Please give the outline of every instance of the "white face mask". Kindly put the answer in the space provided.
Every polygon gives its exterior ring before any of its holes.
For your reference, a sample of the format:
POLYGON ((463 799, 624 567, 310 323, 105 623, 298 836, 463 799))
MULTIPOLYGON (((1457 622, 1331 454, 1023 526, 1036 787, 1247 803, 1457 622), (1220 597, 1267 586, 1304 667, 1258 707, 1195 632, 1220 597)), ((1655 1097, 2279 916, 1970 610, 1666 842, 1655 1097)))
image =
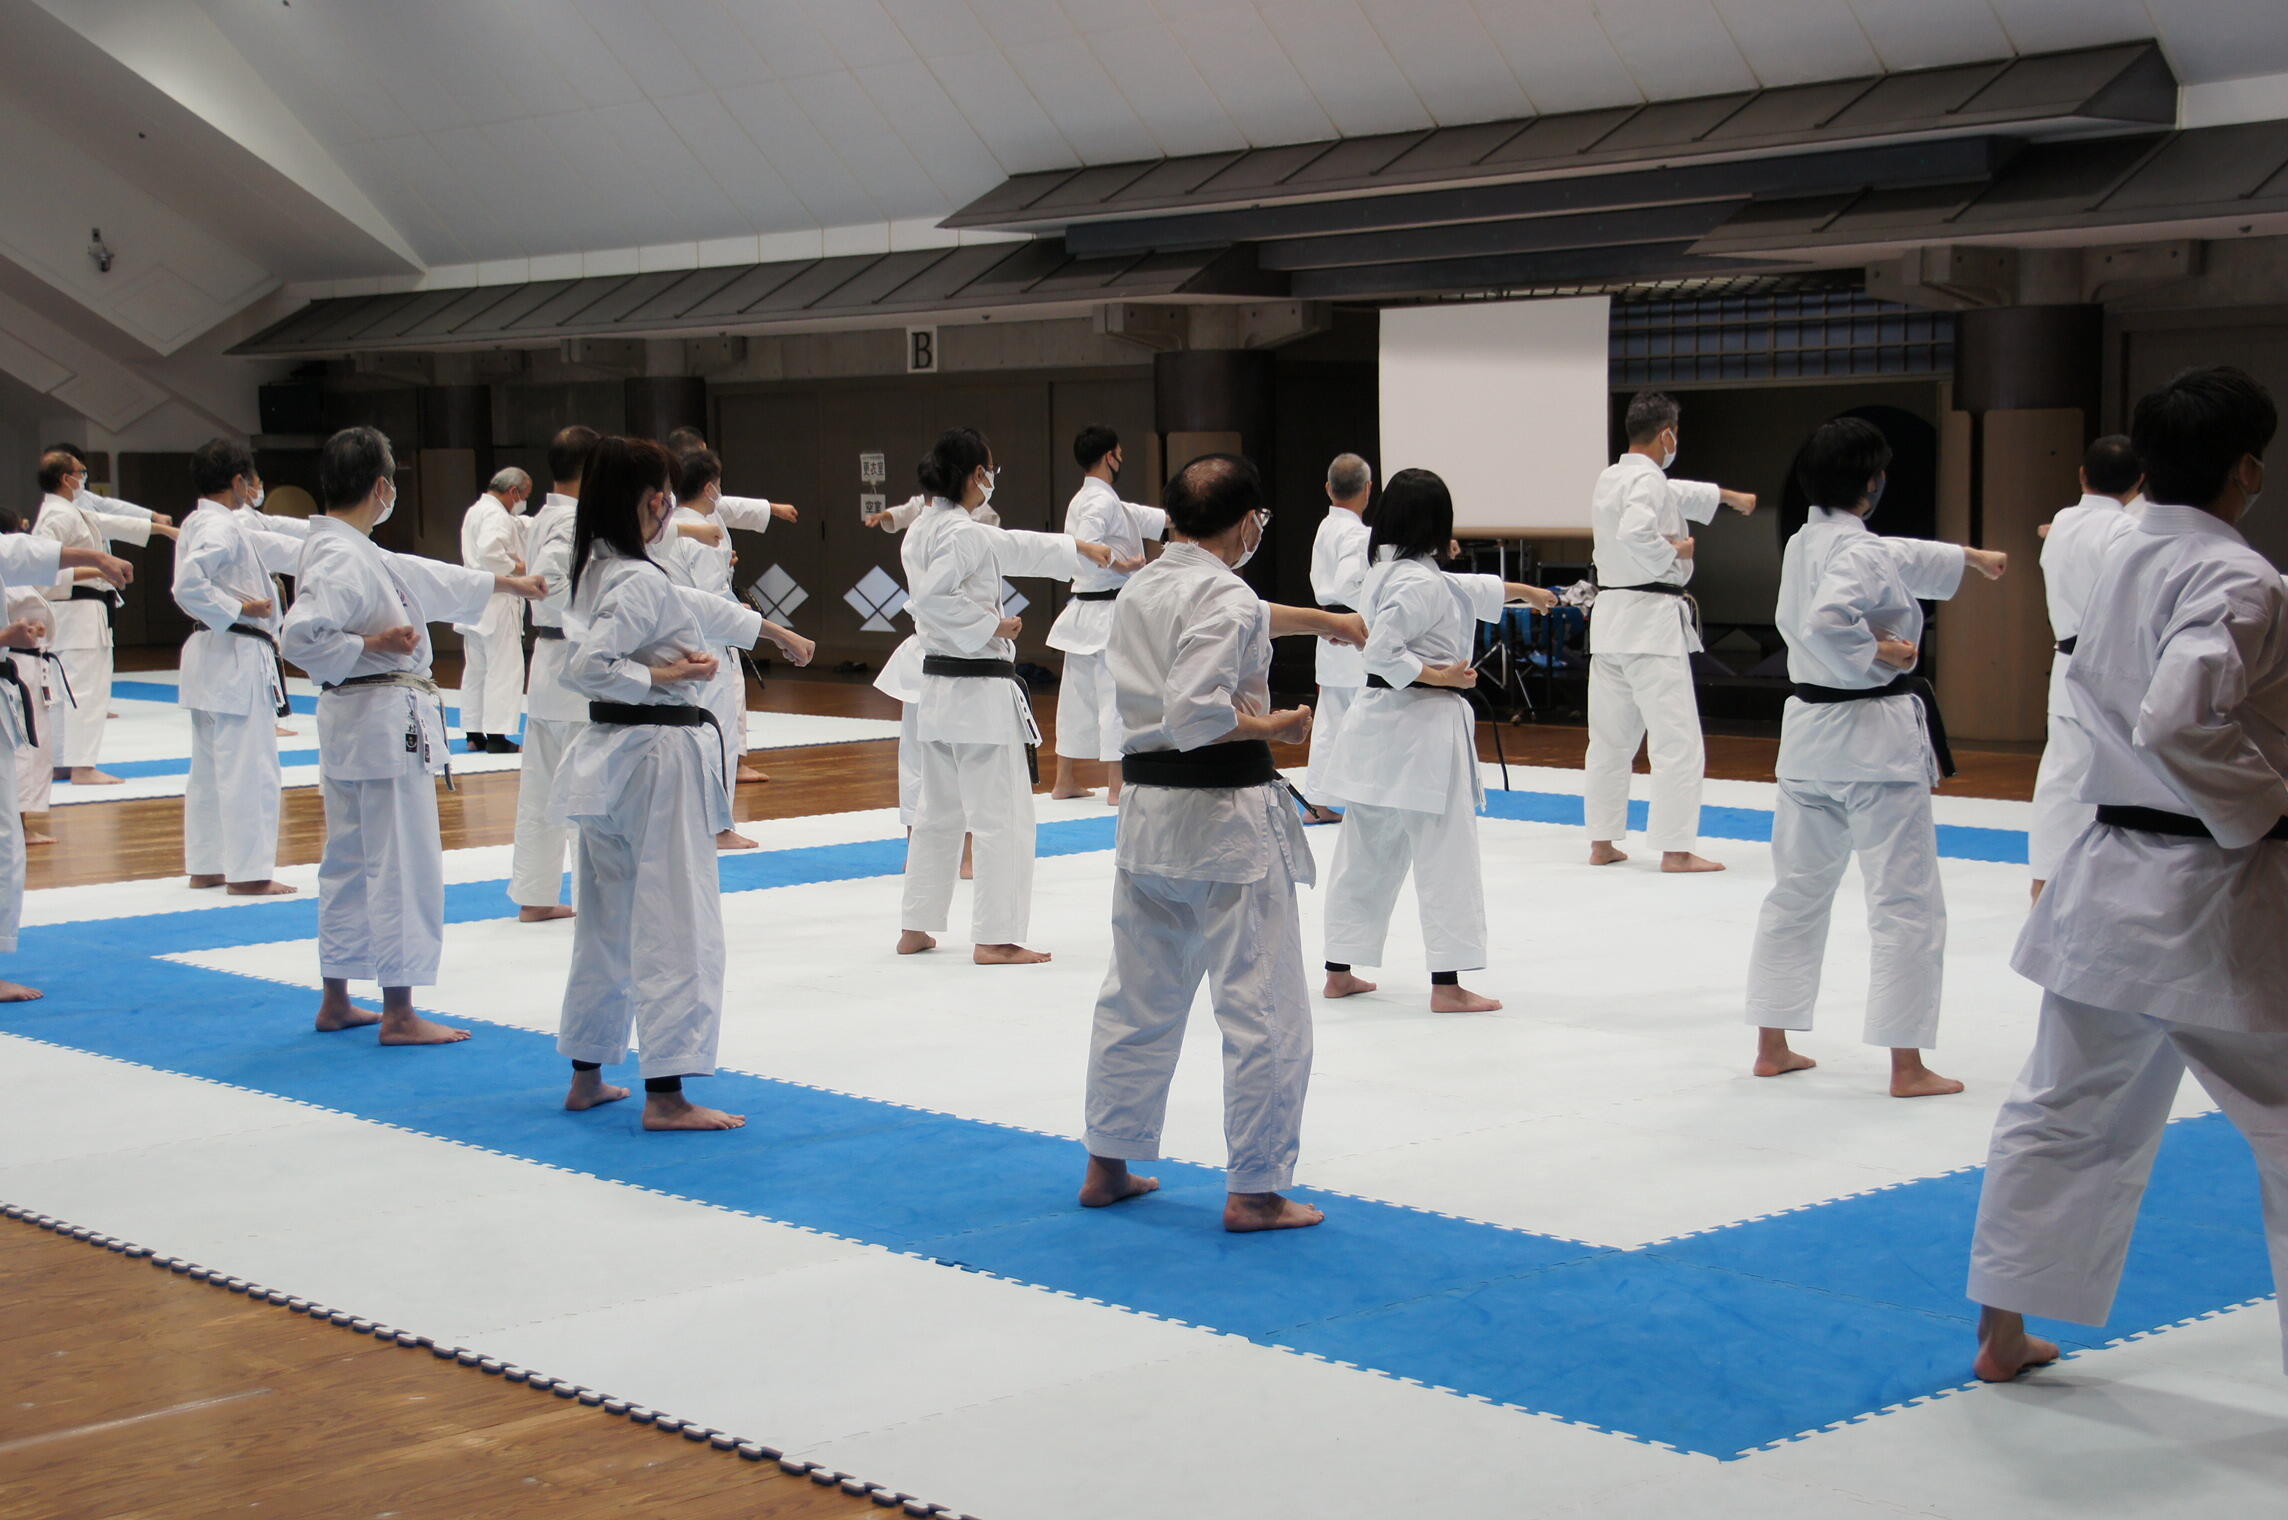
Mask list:
POLYGON ((253 493, 246 504, 251 508, 259 510, 267 496, 263 487, 258 484, 254 489, 253 493))
POLYGON ((984 473, 984 479, 981 489, 982 495, 980 507, 989 505, 992 499, 997 481, 997 470, 988 469, 984 473))
POLYGON ((647 548, 657 548, 665 545, 674 534, 672 497, 670 503, 661 513, 646 542, 647 548))
POLYGON ((374 520, 373 526, 377 528, 391 519, 397 500, 397 489, 392 482, 389 487, 389 496, 374 520))
POLYGON ((1660 461, 1660 467, 1664 472, 1672 467, 1678 455, 1678 450, 1673 444, 1665 451, 1660 461))
POLYGON ((1254 543, 1249 544, 1243 532, 1242 541, 1243 547, 1239 557, 1232 565, 1235 570, 1246 566, 1260 548, 1263 540, 1264 526, 1257 514, 1251 513, 1248 521, 1255 529, 1254 543))

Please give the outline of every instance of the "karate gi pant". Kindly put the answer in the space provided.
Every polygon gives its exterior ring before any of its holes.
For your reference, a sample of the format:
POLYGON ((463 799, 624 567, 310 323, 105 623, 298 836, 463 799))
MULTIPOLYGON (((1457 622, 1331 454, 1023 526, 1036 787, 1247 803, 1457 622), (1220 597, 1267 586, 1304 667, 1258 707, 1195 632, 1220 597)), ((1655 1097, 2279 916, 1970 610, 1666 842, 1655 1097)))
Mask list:
POLYGON ((184 853, 187 875, 221 875, 228 883, 271 880, 276 868, 281 796, 281 772, 274 714, 266 708, 252 716, 192 709, 193 748, 183 810, 184 853))
POLYGON ((1086 1099, 1085 1144, 1091 1155, 1131 1161, 1157 1160, 1169 1091, 1190 1010, 1204 976, 1222 1040, 1229 1192, 1273 1192, 1291 1185, 1313 1055, 1310 995, 1304 974, 1295 884, 1277 861, 1264 879, 1244 884, 1187 880, 1116 870, 1112 917, 1113 957, 1095 1009, 1086 1099))
POLYGON ((917 705, 911 701, 902 705, 899 738, 897 742, 898 782, 898 811, 901 825, 909 830, 914 826, 919 800, 921 781, 920 741, 917 731, 917 705))
MULTIPOLYGON (((1990 1307, 2090 1326, 2108 1320, 2144 1192, 2182 1074, 2189 1068, 2251 1147, 2257 1160, 2274 1283, 2288 1283, 2288 1036, 2222 1030, 2099 1008, 2045 992, 2034 1049, 1997 1117, 1978 1212, 1967 1293, 1974 1301, 1990 1307)), ((2284 1361, 2288 1361, 2288 1300, 2283 1301, 2284 1361)))
POLYGON ((25 813, 44 813, 49 811, 60 737, 70 710, 61 691, 61 682, 44 659, 9 654, 8 658, 34 699, 40 742, 15 749, 13 756, 17 776, 19 807, 25 813), (54 697, 41 706, 43 681, 54 688, 54 697))
POLYGON ((1443 812, 1434 813, 1353 803, 1345 812, 1326 893, 1325 960, 1341 964, 1379 966, 1399 887, 1412 869, 1428 967, 1433 972, 1480 969, 1487 964, 1485 910, 1476 823, 1471 795, 1465 792, 1443 812))
POLYGON ((549 804, 558 765, 585 723, 535 718, 528 720, 521 751, 511 879, 508 895, 521 907, 552 907, 562 902, 567 853, 574 831, 549 819, 549 804))
POLYGON ((710 792, 722 787, 711 748, 671 742, 644 756, 610 816, 580 820, 575 854, 575 892, 580 908, 560 1020, 559 1053, 572 1060, 614 1064, 626 1059, 631 1027, 636 1035, 642 1077, 704 1076, 715 1069, 723 998, 725 948, 710 792))
POLYGON ((1305 777, 1301 789, 1307 798, 1317 802, 1320 795, 1318 784, 1319 768, 1332 753, 1345 719, 1363 687, 1328 686, 1322 685, 1317 688, 1317 705, 1313 715, 1305 777))
POLYGON ((1055 753, 1060 757, 1086 760, 1119 761, 1122 730, 1117 711, 1117 692, 1104 651, 1089 653, 1066 652, 1057 701, 1055 753))
POLYGON ((403 773, 380 780, 342 781, 320 777, 328 835, 319 871, 318 940, 323 978, 373 981, 386 988, 435 985, 442 950, 444 901, 436 781, 416 757, 409 756, 403 773))
POLYGON ((1589 685, 1589 742, 1585 765, 1585 820, 1591 840, 1620 842, 1628 835, 1628 807, 1633 762, 1639 746, 1649 739, 1650 805, 1645 837, 1648 847, 1664 852, 1687 852, 1696 848, 1705 754, 1688 655, 1629 654, 1592 656, 1589 685))
POLYGON ((493 632, 463 632, 463 668, 459 709, 463 733, 514 736, 523 713, 525 669, 520 618, 493 632))
POLYGON ((1032 787, 1023 745, 914 741, 918 787, 906 862, 901 929, 933 934, 945 931, 958 875, 964 832, 973 838, 972 943, 981 945, 1019 943, 1028 932, 1034 868, 1035 834, 1032 787))
POLYGON ((1879 1048, 1932 1048, 1940 1012, 1946 922, 1929 788, 1913 782, 1831 782, 1781 779, 1771 841, 1775 881, 1762 906, 1748 976, 1748 1024, 1796 1031, 1812 1029, 1833 899, 1854 852, 1863 873, 1872 958, 1863 1040, 1879 1048))
POLYGON ((2046 882, 2053 877, 2069 844, 2095 821, 2095 804, 2079 801, 2078 788, 2087 771, 2091 751, 2087 734, 2076 721, 2053 712, 2048 718, 2046 740, 2037 775, 2032 802, 2033 815, 2029 829, 2029 862, 2032 879, 2046 882))
MULTIPOLYGON (((17 947, 25 883, 26 853, 21 816, 13 809, 0 807, 0 953, 12 953, 17 947)), ((9 754, 12 761, 19 761, 28 750, 15 748, 0 741, 0 749, 9 754)))
POLYGON ((56 768, 97 767, 110 700, 114 669, 114 650, 109 646, 97 648, 56 648, 77 707, 56 748, 56 768))
POLYGON ((717 784, 735 804, 737 768, 743 758, 744 744, 741 725, 746 703, 746 674, 737 649, 724 648, 714 651, 719 661, 718 673, 703 692, 701 704, 715 715, 723 763, 717 774, 717 784))

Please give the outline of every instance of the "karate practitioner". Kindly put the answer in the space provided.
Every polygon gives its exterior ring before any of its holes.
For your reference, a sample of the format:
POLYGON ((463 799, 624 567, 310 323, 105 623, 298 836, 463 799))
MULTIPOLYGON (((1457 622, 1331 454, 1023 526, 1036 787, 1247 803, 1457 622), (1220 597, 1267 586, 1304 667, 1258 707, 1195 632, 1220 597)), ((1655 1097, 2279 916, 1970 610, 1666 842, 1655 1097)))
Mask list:
POLYGON ((2133 530, 2137 522, 2127 509, 2143 481, 2129 438, 2112 434, 2089 445, 2080 472, 2082 495, 2078 504, 2061 510, 2049 526, 2039 555, 2047 606, 2056 646, 2047 701, 2047 736, 2034 790, 2029 846, 2033 894, 2037 899, 2067 847, 2094 817, 2094 807, 2079 800, 2080 783, 2088 762, 2089 744, 2072 712, 2066 683, 2089 595, 2114 544, 2133 530))
POLYGON ((1459 985, 1458 973, 1487 965, 1486 921, 1475 817, 1483 803, 1474 710, 1464 693, 1475 685, 1476 624, 1497 622, 1511 599, 1547 611, 1557 598, 1541 587, 1443 570, 1437 563, 1453 538, 1453 505, 1448 487, 1434 472, 1410 468, 1395 475, 1384 490, 1368 551, 1373 562, 1356 593, 1369 635, 1362 657, 1365 688, 1321 765, 1317 796, 1345 806, 1326 902, 1326 997, 1337 998, 1376 990, 1351 972, 1354 964, 1380 965, 1398 889, 1412 871, 1431 978, 1430 1006, 1438 1012, 1493 1012, 1503 1005, 1459 985))
POLYGON ((1228 1170, 1224 1227, 1231 1232, 1304 1227, 1322 1222, 1322 1211, 1281 1195, 1292 1179, 1312 1058, 1312 1022, 1294 887, 1314 881, 1313 855, 1273 763, 1269 742, 1299 743, 1309 735, 1311 709, 1270 710, 1270 639, 1299 633, 1363 644, 1366 629, 1358 615, 1266 604, 1236 572, 1259 547, 1268 524, 1258 472, 1246 459, 1217 453, 1187 464, 1164 491, 1173 539, 1164 553, 1131 580, 1118 603, 1108 658, 1117 687, 1126 780, 1116 846, 1112 960, 1095 1008, 1085 1106, 1088 1165, 1078 1200, 1096 1208, 1156 1190, 1157 1179, 1131 1174, 1128 1163, 1158 1158, 1167 1100, 1190 1010, 1203 976, 1222 1037, 1228 1170))
MULTIPOLYGON (((561 760, 549 814, 556 823, 577 826, 576 895, 582 906, 561 1013, 559 1049, 574 1065, 565 1107, 579 1111, 628 1096, 628 1089, 603 1082, 600 1067, 626 1059, 631 1027, 640 1048, 647 1130, 720 1130, 742 1126, 745 1117, 691 1104, 682 1080, 714 1071, 723 996, 724 944, 714 837, 731 820, 727 749, 702 696, 718 665, 717 647, 750 644, 770 628, 753 608, 678 585, 650 555, 674 540, 674 462, 659 443, 616 437, 600 440, 589 457, 579 500, 566 621, 570 642, 564 683, 589 702, 589 719, 561 760)), ((808 660, 807 640, 786 650, 798 665, 808 660)))
POLYGON ((987 528, 970 511, 989 502, 998 472, 985 439, 973 429, 957 428, 942 434, 917 472, 931 500, 903 539, 901 552, 922 664, 912 705, 919 782, 906 866, 898 954, 930 951, 947 922, 965 830, 974 839, 973 960, 980 965, 1041 963, 1051 957, 1021 945, 1029 920, 1034 861, 1034 818, 1028 747, 1040 740, 1013 658, 1021 621, 1002 612, 1001 581, 1018 576, 1070 580, 1084 562, 1106 567, 1113 556, 1103 545, 1062 535, 987 528))
MULTIPOLYGON (((1358 604, 1368 565, 1369 530, 1363 520, 1373 486, 1372 468, 1357 454, 1343 453, 1330 462, 1325 484, 1329 507, 1314 536, 1310 576, 1314 601, 1331 612, 1348 613, 1358 604)), ((1322 804, 1322 769, 1343 728, 1348 711, 1366 685, 1366 670, 1360 650, 1324 638, 1316 644, 1315 667, 1318 702, 1314 714, 1303 794, 1311 800, 1303 821, 1313 824, 1338 822, 1343 815, 1322 804)))
MULTIPOLYGON (((112 609, 119 604, 118 594, 94 581, 77 581, 48 587, 57 627, 50 645, 60 657, 76 709, 59 748, 55 778, 85 785, 119 785, 119 779, 96 768, 108 712, 113 669, 112 609)), ((108 511, 109 500, 86 490, 87 465, 72 452, 57 447, 42 455, 38 471, 43 498, 33 531, 67 546, 106 552, 115 541, 144 545, 153 534, 171 539, 177 534, 168 517, 139 508, 123 513, 108 511)))
POLYGON ((192 484, 200 499, 183 524, 175 555, 172 592, 175 602, 196 625, 185 641, 178 699, 191 712, 193 749, 183 811, 185 862, 191 888, 225 887, 228 895, 287 895, 296 889, 275 881, 281 781, 276 718, 288 710, 278 637, 283 623, 271 575, 296 571, 305 541, 254 527, 238 510, 260 492, 260 476, 245 444, 219 437, 202 446, 191 459, 192 484))
MULTIPOLYGON (((667 446, 681 466, 695 454, 705 454, 713 474, 707 489, 680 491, 678 518, 682 533, 696 537, 713 550, 717 563, 712 581, 723 596, 736 596, 732 579, 737 554, 726 530, 737 529, 762 535, 774 521, 798 523, 800 511, 791 503, 723 494, 720 485, 722 462, 696 430, 685 427, 671 431, 667 446)), ((745 698, 745 668, 739 660, 732 659, 724 679, 734 688, 730 708, 735 720, 727 734, 737 758, 735 782, 760 784, 771 779, 747 760, 748 711, 745 698)))
POLYGON ((395 462, 388 440, 374 428, 353 426, 328 438, 318 461, 324 516, 313 519, 297 572, 297 596, 281 630, 283 654, 322 686, 318 715, 321 789, 328 833, 319 873, 318 941, 324 991, 315 1024, 322 1033, 378 1023, 381 1044, 441 1044, 469 1037, 415 1014, 411 989, 435 984, 444 927, 442 858, 434 777, 448 767, 443 708, 431 675, 430 622, 475 622, 495 592, 539 596, 539 579, 495 576, 418 556, 391 553, 370 542, 371 531, 391 515, 396 501, 395 462), (350 1004, 347 985, 352 978, 380 982, 384 1008, 378 1017, 350 1004))
MULTIPOLYGON (((898 804, 900 820, 910 836, 920 785, 920 748, 916 732, 923 651, 917 635, 910 635, 897 646, 872 685, 901 704, 900 735, 898 743, 898 804)), ((904 532, 929 503, 929 496, 919 493, 898 506, 862 515, 862 525, 892 534, 904 532)), ((990 506, 982 503, 970 510, 970 517, 986 526, 999 528, 1001 519, 990 506)), ((972 841, 965 832, 959 878, 973 879, 972 841)))
POLYGON ((1864 1039, 1891 1052, 1890 1093, 1905 1098, 1957 1093, 1963 1084, 1930 1071, 1921 1052, 1935 1044, 1947 927, 1929 793, 1952 768, 1928 683, 1914 676, 1923 624, 1921 601, 1951 599, 1967 567, 1996 580, 2007 566, 2002 552, 1875 535, 1865 523, 1881 498, 1892 450, 1878 429, 1862 419, 1838 418, 1821 425, 1804 450, 1798 476, 1813 508, 1784 551, 1776 624, 1789 649, 1789 676, 1796 686, 1784 709, 1772 847, 1775 881, 1762 906, 1747 985, 1747 1021, 1760 1029, 1754 1074, 1768 1078, 1817 1064, 1789 1048, 1787 1031, 1811 1029, 1834 895, 1854 852, 1863 874, 1872 953, 1864 1039))
MULTIPOLYGON (((47 536, 21 532, 0 533, 0 587, 47 587, 83 571, 93 573, 114 587, 123 587, 133 579, 129 563, 94 548, 61 545, 47 536)), ((14 807, 0 807, 0 953, 12 953, 17 947, 25 873, 24 837, 19 814, 14 807)), ((6 746, 10 767, 30 738, 29 725, 38 720, 37 702, 10 664, 0 666, 0 743, 6 746)), ((0 629, 0 644, 18 648, 34 633, 27 620, 13 618, 0 629)), ((29 1001, 43 996, 37 989, 0 979, 0 1003, 29 1001)))
MULTIPOLYGON (((523 647, 524 599, 503 593, 490 598, 479 621, 456 629, 463 638, 463 668, 459 710, 469 752, 518 753, 515 736, 523 711, 525 676, 523 647)), ((496 472, 487 488, 465 512, 459 539, 463 567, 497 576, 521 576, 527 573, 525 530, 528 524, 520 514, 531 493, 531 479, 523 469, 508 467, 496 472)))
POLYGON ((1673 397, 1642 391, 1629 402, 1624 424, 1630 448, 1599 476, 1592 499, 1597 597, 1590 620, 1589 743, 1586 759, 1585 804, 1592 865, 1623 862, 1632 765, 1638 747, 1648 739, 1652 786, 1647 841, 1661 852, 1664 873, 1721 871, 1723 867, 1696 854, 1704 756, 1690 656, 1703 648, 1685 589, 1695 566, 1691 524, 1710 522, 1721 504, 1745 515, 1755 510, 1756 496, 1700 482, 1672 481, 1665 474, 1677 458, 1679 407, 1673 397))
POLYGON ((1088 568, 1074 579, 1072 593, 1051 628, 1046 644, 1065 654, 1057 708, 1057 763, 1052 798, 1077 798, 1090 793, 1079 781, 1076 760, 1103 761, 1106 767, 1106 805, 1117 806, 1121 788, 1117 705, 1104 654, 1112 625, 1115 602, 1130 575, 1145 564, 1145 544, 1165 537, 1167 517, 1161 509, 1123 501, 1115 488, 1125 459, 1116 431, 1103 425, 1088 425, 1075 436, 1073 452, 1086 477, 1066 509, 1065 532, 1076 539, 1103 543, 1114 552, 1113 562, 1103 569, 1088 568))
MULTIPOLYGON (((49 642, 54 630, 53 604, 48 600, 45 585, 11 585, 6 588, 4 617, 10 632, 5 651, 7 662, 23 685, 37 729, 14 752, 19 810, 24 814, 23 837, 26 846, 54 844, 54 836, 32 826, 31 816, 46 814, 50 808, 55 746, 68 712, 59 658, 50 651, 49 642)), ((28 534, 31 524, 15 512, 0 506, 0 534, 28 534)), ((59 571, 59 580, 66 582, 90 571, 59 571)))
MULTIPOLYGON (((233 514, 245 525, 272 533, 300 540, 307 537, 310 519, 303 517, 267 513, 263 510, 264 488, 258 479, 252 499, 234 510, 233 514)), ((272 577, 272 583, 276 589, 274 599, 281 610, 287 605, 286 582, 283 577, 272 577)), ((285 714, 274 730, 279 737, 293 736, 297 731, 285 724, 285 714)))
POLYGON ((1976 1376, 1998 1382, 2058 1356, 2056 1345, 2025 1335, 2025 1314, 2095 1325, 2108 1320, 2141 1200, 2184 1069, 2192 1072, 2255 1152, 2275 1285, 2288 1282, 2288 884, 2288 603, 2279 573, 2237 531, 2262 491, 2277 412, 2264 387, 2234 368, 2188 370, 2137 403, 2130 435, 2147 480, 2143 520, 2109 552, 2086 606, 2067 690, 2091 749, 2079 796, 2097 807, 2093 822, 2071 842, 2020 936, 2012 965, 2044 989, 2035 1046, 1996 1122, 1978 1215, 1967 1291, 1982 1309, 1976 1376))
POLYGON ((529 609, 535 642, 528 677, 526 730, 520 763, 516 822, 509 895, 519 906, 519 922, 539 922, 572 917, 576 909, 561 900, 571 832, 550 819, 550 800, 559 761, 587 720, 586 700, 562 684, 567 651, 562 612, 568 595, 576 506, 587 457, 600 435, 577 423, 555 433, 547 452, 552 487, 541 509, 526 526, 527 566, 545 585, 546 595, 529 609))

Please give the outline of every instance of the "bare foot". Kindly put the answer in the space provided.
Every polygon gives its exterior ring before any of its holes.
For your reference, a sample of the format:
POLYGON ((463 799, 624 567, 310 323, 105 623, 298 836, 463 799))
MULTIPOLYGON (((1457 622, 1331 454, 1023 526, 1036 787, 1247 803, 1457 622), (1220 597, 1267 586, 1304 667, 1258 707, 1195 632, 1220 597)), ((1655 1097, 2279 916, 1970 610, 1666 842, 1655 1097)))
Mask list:
POLYGON ((600 1072, 574 1071, 564 1106, 569 1111, 583 1111, 630 1097, 630 1091, 627 1087, 604 1083, 600 1072))
POLYGON ((1087 797, 1093 795, 1092 789, 1075 785, 1069 788, 1053 788, 1049 795, 1054 800, 1066 800, 1087 797))
POLYGON ((896 946, 896 954, 907 955, 922 953, 936 948, 937 942, 932 936, 921 931, 907 930, 902 931, 896 946))
POLYGON ((275 725, 275 734, 279 737, 294 737, 297 731, 284 725, 275 725))
POLYGON ((1589 857, 1589 863, 1594 866, 1603 866, 1624 862, 1630 857, 1609 841, 1593 841, 1591 847, 1589 857))
POLYGON ((1434 985, 1431 990, 1430 1004, 1432 1011, 1444 1013, 1465 1013, 1498 1011, 1504 1006, 1500 1000, 1488 998, 1456 985, 1434 985))
POLYGON ((1980 1347, 1974 1362, 1974 1373, 1982 1382, 1997 1383, 2012 1381, 2028 1369, 2051 1364, 2060 1357, 2060 1348, 2052 1342, 2026 1334, 2023 1317, 2017 1313, 1983 1308, 1980 1319, 1980 1347))
POLYGON ((1908 1071, 1894 1070, 1890 1086, 1890 1095, 1896 1098, 1913 1098, 1959 1094, 1966 1089, 1961 1081, 1944 1077, 1919 1065, 1908 1071))
POLYGON ((735 829, 727 829, 716 835, 715 840, 718 850, 742 850, 759 848, 758 842, 740 833, 735 829))
POLYGON ((557 904, 544 906, 523 906, 519 908, 518 921, 524 923, 546 922, 574 917, 576 909, 568 905, 557 904))
POLYGON ((1156 1178, 1132 1174, 1126 1161, 1091 1155, 1078 1199, 1083 1207, 1100 1208, 1155 1191, 1161 1185, 1156 1178))
POLYGON ((385 1012, 377 1042, 386 1046, 438 1045, 462 1042, 470 1038, 469 1031, 438 1024, 409 1011, 401 1012, 385 1012))
POLYGON ((1804 1070, 1814 1069, 1818 1063, 1813 1058, 1788 1050, 1775 1057, 1760 1057, 1754 1062, 1752 1070, 1756 1077, 1773 1077, 1804 1070))
POLYGON ((322 999, 315 1023, 318 1032, 332 1032, 375 1025, 382 1022, 382 1015, 359 1007, 349 1002, 346 995, 338 999, 329 994, 322 999))
POLYGON ((1233 1193, 1228 1195, 1223 1226, 1229 1232, 1240 1233, 1310 1227, 1321 1223, 1325 1216, 1319 1208, 1291 1200, 1275 1192, 1265 1193, 1233 1193))
POLYGON ((682 1094, 655 1094, 647 1094, 642 1123, 645 1129, 653 1131, 701 1131, 728 1130, 743 1127, 747 1121, 744 1116, 692 1104, 682 1094))
POLYGON ((1664 873, 1698 873, 1721 872, 1727 868, 1723 865, 1687 851, 1670 851, 1663 854, 1661 869, 1664 873))
POLYGON ((1121 788, 1117 786, 1108 786, 1105 800, 1108 807, 1118 808, 1121 795, 1121 788))
POLYGON ((26 1002, 42 998, 45 994, 37 989, 10 981, 0 980, 0 1003, 26 1002))
POLYGON ((188 877, 188 886, 193 889, 208 889, 225 886, 225 876, 219 874, 195 874, 188 877))
POLYGON ((1323 996, 1333 999, 1377 991, 1377 984, 1366 981, 1349 972, 1335 972, 1329 971, 1323 989, 1323 996))
POLYGON ((53 845, 57 842, 55 836, 44 833, 25 833, 22 842, 27 846, 53 845))
POLYGON ((75 785, 122 785, 122 778, 101 771, 93 767, 78 767, 69 771, 69 780, 75 785))
POLYGON ((1340 823, 1342 814, 1321 804, 1313 804, 1302 814, 1302 821, 1306 826, 1340 823))
POLYGON ((973 962, 980 965, 1015 965, 1044 963, 1053 959, 1049 952, 1031 950, 1013 943, 978 945, 973 948, 973 962))
MULTIPOLYGON (((299 890, 295 887, 272 880, 265 880, 256 882, 230 883, 226 889, 226 896, 274 896, 293 895, 299 890)), ((200 885, 199 881, 194 879, 193 886, 200 885)))
POLYGON ((772 778, 751 765, 741 764, 736 771, 736 782, 741 783, 758 783, 767 782, 772 778))

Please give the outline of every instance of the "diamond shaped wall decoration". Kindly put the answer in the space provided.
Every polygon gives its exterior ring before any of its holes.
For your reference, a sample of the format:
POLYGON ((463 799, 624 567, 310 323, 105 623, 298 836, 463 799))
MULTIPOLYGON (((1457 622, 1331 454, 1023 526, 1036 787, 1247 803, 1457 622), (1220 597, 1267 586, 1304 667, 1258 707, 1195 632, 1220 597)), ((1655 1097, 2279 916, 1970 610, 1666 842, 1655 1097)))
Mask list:
POLYGON ((799 606, 808 599, 808 594, 779 564, 773 563, 745 591, 745 599, 768 619, 784 624, 799 606))
POLYGON ((1024 596, 1007 580, 1003 579, 1000 584, 1000 593, 1002 601, 1002 614, 1006 617, 1020 616, 1029 604, 1029 600, 1024 596))
POLYGON ((878 564, 870 568, 864 577, 844 595, 844 601, 862 617, 862 628, 867 631, 896 632, 892 619, 905 605, 909 597, 901 584, 878 564))

